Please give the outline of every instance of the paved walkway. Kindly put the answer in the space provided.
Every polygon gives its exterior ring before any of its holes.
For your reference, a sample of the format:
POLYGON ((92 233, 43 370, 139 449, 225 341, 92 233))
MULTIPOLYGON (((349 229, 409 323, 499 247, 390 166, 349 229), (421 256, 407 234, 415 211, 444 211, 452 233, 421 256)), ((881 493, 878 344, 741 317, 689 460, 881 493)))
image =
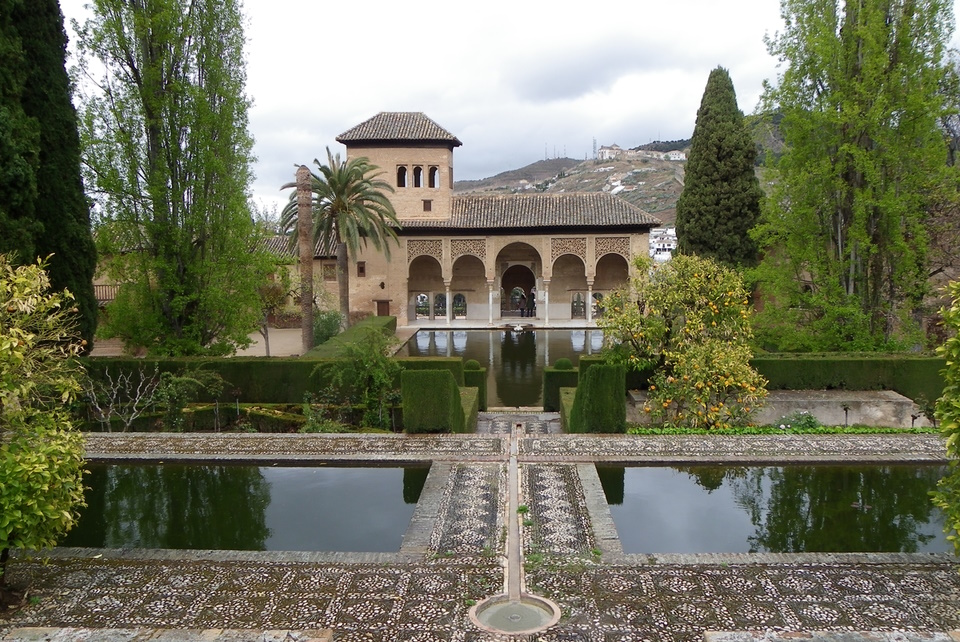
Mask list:
POLYGON ((478 630, 467 619, 471 604, 504 590, 503 543, 507 442, 504 433, 514 421, 524 421, 527 435, 518 443, 523 498, 530 511, 521 535, 527 556, 526 589, 558 602, 564 614, 559 624, 535 639, 604 642, 617 640, 700 641, 707 630, 944 632, 960 628, 960 578, 955 557, 937 554, 820 554, 632 555, 622 553, 592 462, 657 462, 926 462, 943 461, 943 444, 933 435, 859 436, 683 437, 576 436, 555 434, 555 414, 480 417, 485 434, 439 436, 90 434, 88 454, 98 460, 182 460, 434 462, 400 552, 384 554, 55 549, 46 556, 19 556, 10 563, 11 582, 31 585, 34 602, 0 625, 0 641, 16 627, 73 627, 78 640, 81 626, 114 633, 82 639, 129 640, 122 632, 177 628, 188 641, 204 631, 220 632, 215 640, 275 638, 227 638, 225 630, 284 631, 292 636, 333 629, 336 641, 423 640, 474 641, 508 639, 478 630))

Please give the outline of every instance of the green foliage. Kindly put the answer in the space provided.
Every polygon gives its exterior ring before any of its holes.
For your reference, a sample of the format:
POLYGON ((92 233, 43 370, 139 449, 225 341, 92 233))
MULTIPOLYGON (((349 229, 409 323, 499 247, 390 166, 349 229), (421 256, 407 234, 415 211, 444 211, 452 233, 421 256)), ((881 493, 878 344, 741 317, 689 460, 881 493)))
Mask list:
POLYGON ((787 346, 810 349, 845 349, 844 335, 859 349, 885 346, 916 323, 912 316, 920 312, 928 278, 926 216, 944 186, 945 144, 937 119, 945 113, 940 90, 944 74, 943 58, 952 30, 951 6, 940 2, 841 2, 837 0, 781 0, 781 11, 787 27, 768 41, 769 52, 784 63, 776 85, 767 86, 764 110, 781 112, 785 149, 771 177, 772 188, 765 205, 764 222, 755 233, 765 255, 756 277, 767 306, 777 308, 761 321, 793 324, 800 332, 783 334, 787 346))
POLYGON ((694 427, 723 427, 746 423, 766 395, 765 380, 749 365, 752 354, 749 344, 751 337, 748 296, 740 277, 736 272, 711 260, 694 256, 680 255, 665 264, 654 264, 643 256, 636 259, 636 275, 627 289, 609 295, 607 312, 597 324, 605 331, 606 355, 611 362, 624 364, 637 371, 653 369, 648 390, 648 404, 643 408, 655 421, 694 427))
POLYGON ((952 334, 938 350, 938 354, 946 360, 946 366, 943 373, 946 384, 942 395, 937 402, 935 414, 941 425, 941 434, 945 437, 950 469, 946 476, 938 482, 938 489, 934 494, 934 503, 943 510, 946 518, 944 530, 948 533, 948 539, 953 543, 956 554, 960 554, 960 463, 960 391, 960 329, 960 281, 954 281, 949 284, 948 289, 951 300, 951 305, 940 310, 944 326, 950 330, 952 334))
POLYGON ((154 0, 148 3, 129 3, 122 0, 96 0, 91 3, 91 18, 78 28, 79 72, 95 82, 81 83, 81 133, 86 179, 95 200, 98 245, 106 262, 105 271, 121 288, 110 307, 103 334, 120 338, 131 347, 145 347, 152 355, 228 354, 249 343, 248 335, 258 327, 263 313, 259 290, 275 267, 270 255, 262 249, 247 198, 251 176, 252 140, 247 131, 249 101, 244 94, 245 75, 243 20, 238 0, 191 2, 184 0, 154 0))
POLYGON ((463 374, 464 382, 464 386, 477 389, 478 403, 478 410, 486 411, 488 406, 487 399, 487 372, 486 368, 479 368, 477 369, 467 368, 471 361, 474 361, 479 367, 479 363, 470 359, 464 366, 463 374))
POLYGON ((463 407, 457 383, 450 372, 446 370, 403 370, 401 377, 401 388, 403 404, 403 416, 404 430, 409 433, 465 432, 465 421, 463 407))
POLYGON ((684 187, 677 203, 676 227, 679 252, 710 258, 729 265, 753 264, 756 260, 757 249, 748 232, 759 222, 762 193, 755 173, 756 147, 739 110, 733 85, 727 70, 719 66, 710 73, 698 113, 685 172, 684 187))
POLYGON ((570 359, 566 358, 560 358, 555 362, 553 367, 557 370, 573 370, 573 365, 570 359))
MULTIPOLYGON (((393 205, 386 194, 393 192, 393 187, 387 182, 378 178, 382 173, 364 157, 342 160, 339 154, 333 155, 327 147, 328 164, 324 165, 315 159, 318 172, 310 174, 312 225, 312 241, 321 247, 335 251, 337 258, 337 276, 340 299, 340 313, 345 324, 350 325, 348 254, 356 257, 361 248, 369 243, 389 259, 391 242, 397 242, 396 229, 400 227, 393 205)), ((300 235, 298 221, 298 198, 295 190, 281 214, 281 229, 290 234, 291 244, 297 244, 300 235)), ((283 188, 297 187, 294 182, 283 188)))
POLYGON ((343 344, 341 352, 343 358, 335 361, 330 370, 332 397, 346 403, 364 406, 362 426, 391 430, 393 424, 391 409, 399 400, 396 383, 400 372, 400 365, 391 356, 397 338, 385 334, 377 328, 365 327, 356 333, 356 340, 343 344))
POLYGON ((165 429, 173 431, 182 431, 184 422, 184 410, 189 403, 196 401, 199 395, 203 393, 216 399, 223 391, 226 383, 218 373, 208 370, 194 369, 175 374, 168 371, 162 373, 152 399, 153 403, 163 409, 165 429))
MULTIPOLYGON (((0 100, 0 105, 12 98, 10 120, 0 118, 0 252, 17 250, 20 260, 29 263, 40 257, 49 257, 47 268, 53 290, 69 289, 79 310, 78 325, 79 334, 91 347, 98 313, 93 286, 97 257, 91 229, 89 211, 81 180, 80 148, 76 113, 71 100, 70 82, 65 68, 66 38, 58 1, 54 0, 37 0, 30 2, 0 3, 0 22, 8 21, 20 49, 16 68, 5 72, 22 80, 15 93, 0 100), (4 153, 4 139, 19 138, 20 158, 13 158, 4 153), (17 213, 5 212, 3 202, 11 197, 17 213), (12 179, 20 185, 7 192, 3 184, 12 179), (18 229, 6 229, 5 218, 18 229)), ((5 95, 7 83, 0 80, 5 95)), ((11 58, 1 64, 14 63, 11 58)))
POLYGON ((566 387, 576 387, 579 379, 579 374, 577 370, 569 369, 563 369, 556 366, 544 368, 543 375, 543 408, 545 412, 555 412, 560 410, 560 389, 566 387))
POLYGON ((468 359, 464 364, 464 370, 474 370, 472 371, 480 370, 481 368, 480 362, 474 359, 468 359))
POLYGON ((372 316, 366 318, 332 337, 323 344, 318 345, 302 356, 307 359, 328 358, 335 358, 344 356, 344 346, 362 340, 370 330, 375 330, 389 337, 394 337, 396 329, 396 317, 372 316))
POLYGON ((342 316, 339 311, 329 310, 316 310, 314 314, 313 324, 314 344, 321 345, 333 337, 340 333, 342 322, 342 316))
POLYGON ((67 291, 50 293, 50 282, 42 263, 14 268, 5 255, 0 254, 0 507, 0 589, 5 583, 5 570, 10 549, 39 549, 52 546, 78 519, 78 509, 84 505, 82 477, 83 436, 73 430, 68 410, 80 388, 81 373, 75 358, 83 346, 76 334, 75 310, 70 308, 71 294, 67 291))
POLYGON ((774 426, 782 430, 790 429, 794 429, 801 432, 811 432, 823 427, 823 424, 814 416, 806 411, 798 411, 782 417, 774 426))
POLYGON ((602 364, 590 367, 576 389, 576 393, 570 418, 570 431, 576 433, 624 433, 626 429, 625 408, 625 366, 621 364, 602 364))

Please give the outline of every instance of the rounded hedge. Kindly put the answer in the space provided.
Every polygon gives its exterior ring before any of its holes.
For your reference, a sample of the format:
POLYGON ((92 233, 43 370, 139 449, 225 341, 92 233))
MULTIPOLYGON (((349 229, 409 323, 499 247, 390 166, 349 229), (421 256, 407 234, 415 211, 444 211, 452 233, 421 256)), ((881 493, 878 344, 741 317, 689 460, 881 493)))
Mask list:
POLYGON ((561 358, 556 360, 554 364, 554 368, 560 370, 573 370, 573 365, 570 359, 566 358, 561 358))
POLYGON ((480 370, 481 366, 479 362, 474 359, 470 359, 464 363, 464 370, 480 370))

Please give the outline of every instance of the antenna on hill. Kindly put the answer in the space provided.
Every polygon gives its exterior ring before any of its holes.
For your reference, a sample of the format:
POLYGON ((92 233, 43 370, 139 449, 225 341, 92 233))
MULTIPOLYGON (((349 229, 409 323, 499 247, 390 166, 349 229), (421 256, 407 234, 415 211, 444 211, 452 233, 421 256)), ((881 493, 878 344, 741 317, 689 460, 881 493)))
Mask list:
POLYGON ((597 141, 595 137, 593 139, 593 159, 595 160, 597 157, 597 141))

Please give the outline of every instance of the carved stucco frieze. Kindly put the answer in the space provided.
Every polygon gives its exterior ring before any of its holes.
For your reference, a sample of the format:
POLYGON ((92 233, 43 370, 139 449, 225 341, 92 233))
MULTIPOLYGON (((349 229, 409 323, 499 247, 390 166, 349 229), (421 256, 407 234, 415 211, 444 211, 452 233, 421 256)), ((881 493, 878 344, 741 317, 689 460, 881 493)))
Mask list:
POLYGON ((597 237, 595 243, 595 255, 597 259, 601 258, 605 254, 613 253, 621 255, 629 261, 630 257, 630 241, 629 237, 597 237))
POLYGON ((468 254, 473 255, 484 261, 486 260, 486 243, 485 239, 453 239, 451 242, 451 254, 454 261, 461 256, 468 254))
POLYGON ((439 239, 412 239, 407 241, 407 245, 408 263, 412 261, 419 256, 429 256, 435 258, 438 262, 442 264, 443 255, 442 248, 442 241, 439 239))
POLYGON ((586 262, 586 238, 582 237, 576 237, 572 238, 551 238, 551 263, 564 254, 572 254, 578 256, 582 261, 586 262))

